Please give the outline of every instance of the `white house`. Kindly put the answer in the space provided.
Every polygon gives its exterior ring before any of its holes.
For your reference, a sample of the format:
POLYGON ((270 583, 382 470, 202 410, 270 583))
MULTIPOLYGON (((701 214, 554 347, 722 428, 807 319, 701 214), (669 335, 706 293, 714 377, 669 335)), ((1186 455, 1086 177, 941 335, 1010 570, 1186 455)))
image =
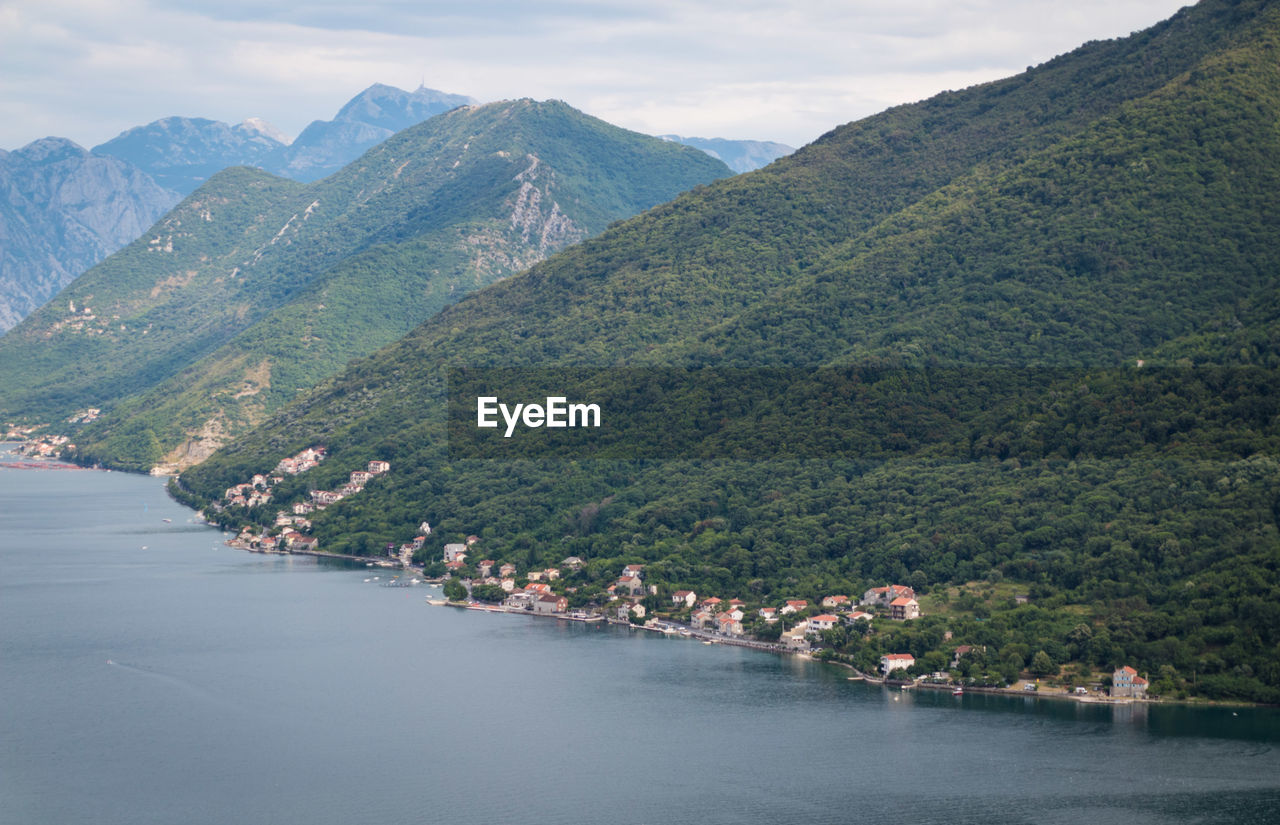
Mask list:
POLYGON ((831 614, 822 614, 811 617, 808 622, 808 627, 807 631, 809 635, 817 635, 823 631, 833 629, 839 622, 839 618, 831 614))
POLYGON ((687 590, 679 590, 674 593, 672 597, 673 606, 678 607, 691 607, 696 603, 697 597, 695 591, 687 590))
POLYGON ((880 658, 881 670, 886 676, 895 670, 911 668, 915 662, 914 657, 910 654, 888 654, 880 658))

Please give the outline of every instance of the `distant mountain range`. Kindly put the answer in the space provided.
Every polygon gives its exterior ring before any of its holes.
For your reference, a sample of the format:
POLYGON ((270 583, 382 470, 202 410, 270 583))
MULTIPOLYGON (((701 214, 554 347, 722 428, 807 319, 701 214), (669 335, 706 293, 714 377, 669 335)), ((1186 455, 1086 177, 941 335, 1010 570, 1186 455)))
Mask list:
POLYGON ((45 138, 12 152, 0 151, 0 333, 17 323, 85 270, 139 236, 180 199, 176 193, 160 186, 152 177, 125 161, 91 153, 67 139, 45 138))
POLYGON ((455 109, 397 133, 326 179, 306 185, 241 166, 219 172, 135 242, 81 276, 59 296, 0 339, 0 415, 64 419, 80 407, 103 407, 104 415, 78 438, 84 450, 116 465, 145 470, 158 463, 181 467, 194 462, 347 363, 399 337, 447 304, 692 187, 732 174, 724 164, 697 150, 611 126, 559 102, 516 101, 455 109))
MULTIPOLYGON (((42 140, 11 153, 0 153, 0 179, 8 196, 0 211, 0 252, 0 335, 91 266, 139 236, 155 219, 218 172, 233 166, 255 167, 296 181, 311 182, 334 173, 391 135, 441 113, 476 102, 473 98, 421 87, 411 92, 376 83, 345 104, 331 121, 313 121, 294 141, 262 119, 252 118, 235 125, 203 118, 169 117, 127 131, 87 152, 79 147, 50 161, 48 145, 75 146, 59 137, 42 140)), ((780 144, 670 137, 721 158, 736 172, 768 163, 786 149, 780 144)))
POLYGON ((725 162, 730 168, 739 173, 753 171, 794 152, 794 148, 781 143, 750 140, 732 140, 717 138, 684 137, 677 135, 661 135, 663 139, 674 141, 697 148, 725 162))
POLYGON ((132 129, 94 148, 93 152, 126 160, 151 175, 163 185, 184 195, 189 194, 215 173, 231 166, 251 166, 298 181, 309 182, 332 174, 396 132, 451 109, 477 102, 470 97, 423 88, 411 92, 376 83, 345 104, 332 121, 313 121, 293 142, 261 119, 252 119, 236 125, 198 118, 169 117, 132 129))

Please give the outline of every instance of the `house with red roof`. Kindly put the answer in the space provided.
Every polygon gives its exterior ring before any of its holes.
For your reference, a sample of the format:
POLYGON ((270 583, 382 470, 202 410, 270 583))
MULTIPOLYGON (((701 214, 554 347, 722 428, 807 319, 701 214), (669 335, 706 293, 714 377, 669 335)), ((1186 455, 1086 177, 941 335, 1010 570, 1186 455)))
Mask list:
POLYGON ((833 629, 838 623, 840 618, 835 615, 829 614, 819 614, 821 615, 812 616, 809 620, 807 632, 811 635, 817 635, 823 631, 833 629))
POLYGON ((559 596, 549 593, 545 593, 538 596, 532 603, 533 610, 536 614, 549 615, 559 613, 563 613, 567 611, 567 598, 563 596, 559 596))
POLYGON ((914 598, 900 597, 893 600, 890 604, 890 618, 894 620, 904 621, 918 618, 920 614, 918 602, 914 598))
POLYGON ((884 587, 871 588, 864 593, 860 603, 865 605, 872 604, 888 607, 895 598, 915 598, 915 594, 912 588, 900 585, 889 585, 884 587))
POLYGON ((882 672, 887 676, 894 670, 907 669, 914 665, 915 661, 912 654, 887 654, 881 657, 880 662, 882 672))
POLYGON ((1126 665, 1113 672, 1112 680, 1111 697, 1145 698, 1149 682, 1138 674, 1134 668, 1126 665))
POLYGON ((677 608, 686 607, 691 607, 697 602, 697 596, 695 591, 689 590, 678 590, 673 594, 672 599, 673 606, 677 608))
POLYGON ((743 630, 740 619, 735 619, 732 614, 728 613, 720 614, 716 619, 719 631, 723 634, 733 636, 737 636, 742 634, 743 630))

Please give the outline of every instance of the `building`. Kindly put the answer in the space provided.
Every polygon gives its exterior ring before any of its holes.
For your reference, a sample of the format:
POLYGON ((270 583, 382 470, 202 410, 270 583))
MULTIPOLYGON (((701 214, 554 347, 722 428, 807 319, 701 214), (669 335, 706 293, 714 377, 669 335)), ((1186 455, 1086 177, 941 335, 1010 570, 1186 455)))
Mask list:
POLYGON ((631 576, 623 576, 617 580, 617 590, 625 592, 631 596, 643 596, 645 592, 643 582, 638 578, 631 576))
POLYGON ((1135 669, 1129 666, 1124 666, 1113 673, 1112 681, 1111 696, 1115 697, 1144 698, 1149 684, 1147 680, 1140 676, 1135 669))
POLYGON ((766 622, 771 623, 777 620, 777 609, 772 607, 762 607, 759 611, 759 616, 766 622))
POLYGON ((900 597, 893 600, 890 604, 890 618, 894 620, 904 621, 918 618, 920 614, 918 602, 914 598, 900 597))
POLYGON ((839 618, 831 614, 821 614, 810 618, 808 624, 808 633, 815 636, 824 631, 834 628, 839 622, 839 618))
POLYGON ((389 462, 378 460, 373 460, 368 463, 367 470, 371 475, 376 475, 389 472, 390 466, 389 462))
POLYGON ((872 588, 865 592, 860 603, 865 605, 872 604, 887 607, 897 598, 914 598, 915 594, 912 588, 900 585, 889 585, 884 587, 872 588))
POLYGON ((695 591, 687 590, 679 590, 674 593, 672 597, 673 606, 677 608, 686 607, 691 607, 696 603, 697 597, 695 591))
POLYGON ((801 651, 808 650, 810 646, 807 636, 808 623, 801 621, 794 628, 781 634, 779 641, 783 646, 789 650, 797 650, 801 651))
POLYGON ((913 666, 915 662, 914 657, 910 654, 888 654, 880 658, 881 671, 887 676, 895 670, 904 670, 913 666))
POLYGON ((784 615, 799 612, 807 609, 808 605, 807 600, 787 600, 779 612, 784 615))
POLYGON ((724 635, 737 636, 742 635, 743 629, 740 620, 734 618, 732 614, 727 613, 719 615, 716 619, 719 631, 724 635))
POLYGON ((831 595, 823 598, 821 604, 824 609, 848 609, 851 603, 849 597, 844 595, 831 595))
POLYGON ((445 544, 443 550, 445 562, 465 560, 467 553, 467 548, 465 544, 457 543, 445 544))
POLYGON ((567 611, 567 597, 547 593, 543 593, 535 598, 532 603, 535 614, 547 615, 559 613, 563 613, 567 611))

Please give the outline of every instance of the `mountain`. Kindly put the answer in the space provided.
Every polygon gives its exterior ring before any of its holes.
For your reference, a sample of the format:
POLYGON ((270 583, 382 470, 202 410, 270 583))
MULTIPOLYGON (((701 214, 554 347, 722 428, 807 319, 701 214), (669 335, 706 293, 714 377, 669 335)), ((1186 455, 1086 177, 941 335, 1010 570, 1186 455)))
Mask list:
POLYGON ((189 194, 219 171, 231 166, 262 166, 270 156, 285 146, 277 129, 256 119, 234 125, 202 118, 170 117, 131 129, 93 149, 94 153, 120 158, 147 172, 161 185, 185 195, 189 194))
POLYGON ((661 135, 663 139, 672 141, 695 147, 723 161, 734 171, 739 173, 753 171, 795 151, 793 147, 774 142, 717 138, 684 137, 677 135, 661 135))
POLYGON ((332 121, 314 121, 293 141, 267 122, 255 117, 236 125, 200 118, 169 117, 130 130, 94 148, 94 152, 124 159, 149 173, 164 186, 188 195, 219 171, 234 166, 257 167, 294 180, 311 182, 337 171, 396 132, 453 108, 476 103, 472 98, 423 88, 410 92, 376 83, 345 104, 332 121))
POLYGON ((264 167, 279 175, 302 181, 313 181, 336 171, 391 135, 436 115, 464 105, 473 105, 477 102, 468 96, 445 93, 423 87, 411 92, 382 84, 374 84, 343 106, 333 120, 312 122, 290 146, 280 148, 264 167))
POLYGON ((676 588, 766 606, 897 583, 917 589, 925 618, 826 633, 824 654, 872 671, 883 653, 911 651, 921 671, 947 668, 956 644, 982 651, 961 670, 985 685, 1027 674, 1083 683, 1126 663, 1149 675, 1153 693, 1280 702, 1280 461, 1280 131, 1280 8, 1265 2, 1207 0, 1128 38, 1092 43, 1014 77, 903 106, 839 128, 766 168, 701 187, 450 306, 395 344, 351 365, 182 477, 174 492, 226 525, 270 524, 277 508, 339 485, 373 458, 390 462, 391 472, 312 518, 321 549, 368 554, 411 539, 423 520, 436 527, 419 557, 435 560, 442 543, 477 534, 486 557, 536 569, 576 555, 586 564, 562 582, 573 604, 602 600, 624 564, 643 564, 650 609, 666 609, 676 588), (470 395, 445 397, 475 385, 475 375, 517 402, 556 396, 621 404, 626 415, 596 440, 564 433, 581 454, 540 452, 547 439, 492 440, 503 459, 466 452, 470 395), (223 490, 315 444, 328 447, 325 463, 275 487, 273 503, 249 510, 224 506, 223 490), (629 430, 650 444, 628 454, 590 451, 629 430))
POLYGON ((143 471, 160 462, 184 467, 356 357, 391 342, 450 302, 603 230, 609 224, 730 172, 724 165, 700 152, 611 126, 560 103, 523 100, 454 110, 402 131, 326 180, 306 185, 240 166, 217 174, 130 246, 90 271, 0 340, 0 410, 5 415, 62 419, 87 406, 107 411, 78 436, 84 455, 143 471))
POLYGON ((119 159, 93 154, 68 140, 48 137, 11 152, 0 152, 0 297, 0 332, 7 330, 73 280, 80 273, 140 235, 179 200, 176 194, 159 186, 141 170, 119 159))

